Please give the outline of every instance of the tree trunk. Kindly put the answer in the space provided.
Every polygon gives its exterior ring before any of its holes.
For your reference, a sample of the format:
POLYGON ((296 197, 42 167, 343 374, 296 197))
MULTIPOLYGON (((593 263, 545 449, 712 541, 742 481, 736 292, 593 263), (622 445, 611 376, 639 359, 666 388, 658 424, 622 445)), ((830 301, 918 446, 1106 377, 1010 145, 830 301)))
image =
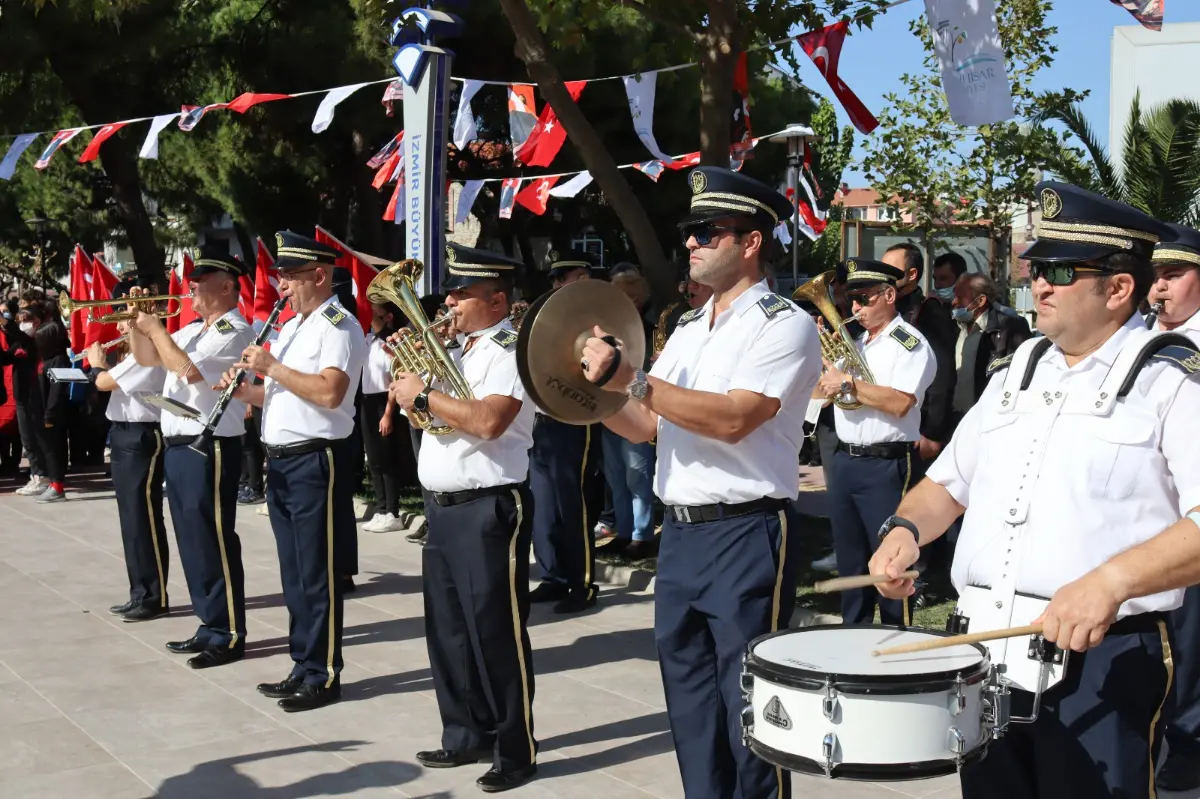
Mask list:
POLYGON ((525 0, 500 0, 500 4, 516 36, 516 54, 525 63, 530 77, 534 79, 543 95, 554 110, 573 144, 619 218, 629 236, 645 274, 658 297, 665 298, 674 295, 676 281, 649 218, 596 131, 570 96, 556 67, 534 18, 525 0))
POLYGON ((709 0, 709 23, 700 35, 700 144, 701 164, 728 168, 731 142, 731 99, 734 93, 733 78, 738 52, 738 31, 736 0, 709 0))

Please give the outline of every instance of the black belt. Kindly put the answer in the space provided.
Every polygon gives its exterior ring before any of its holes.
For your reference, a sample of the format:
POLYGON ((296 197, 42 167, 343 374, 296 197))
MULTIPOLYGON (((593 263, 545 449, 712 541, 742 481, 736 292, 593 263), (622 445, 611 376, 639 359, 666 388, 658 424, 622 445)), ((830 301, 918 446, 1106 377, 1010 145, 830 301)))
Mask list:
POLYGON ((431 492, 433 499, 439 506, 446 507, 462 504, 484 497, 506 494, 517 489, 519 484, 508 484, 504 485, 465 490, 456 492, 431 492))
POLYGON ((160 429, 160 423, 156 421, 141 422, 133 421, 112 421, 110 426, 120 429, 160 429))
POLYGON ((312 439, 284 445, 270 445, 264 444, 263 448, 268 458, 275 459, 292 457, 319 451, 337 445, 337 441, 321 439, 312 439))
MULTIPOLYGON (((194 435, 165 436, 163 440, 167 447, 189 446, 196 440, 198 434, 194 435)), ((238 440, 241 436, 225 436, 223 437, 214 437, 213 441, 238 440)))
POLYGON ((1113 623, 1106 632, 1106 636, 1148 633, 1159 633, 1159 623, 1165 620, 1165 614, 1155 611, 1128 616, 1113 623))
POLYGON ((676 522, 687 524, 703 523, 750 515, 757 513, 776 512, 785 507, 788 500, 777 498, 763 498, 742 503, 731 504, 721 503, 699 506, 667 506, 667 511, 676 522))
POLYGON ((835 449, 855 457, 871 457, 889 459, 900 459, 913 452, 915 448, 915 442, 892 442, 862 445, 858 444, 851 444, 839 441, 835 449))

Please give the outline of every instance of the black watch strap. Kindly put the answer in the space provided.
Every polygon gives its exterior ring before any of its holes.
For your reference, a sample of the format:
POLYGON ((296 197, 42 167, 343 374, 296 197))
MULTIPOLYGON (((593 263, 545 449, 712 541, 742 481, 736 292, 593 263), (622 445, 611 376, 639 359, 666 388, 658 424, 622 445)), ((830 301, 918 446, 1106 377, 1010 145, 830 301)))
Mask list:
POLYGON ((413 405, 415 410, 422 412, 427 412, 429 407, 428 397, 432 389, 427 386, 414 399, 413 405))
POLYGON ((915 524, 908 520, 898 516, 893 515, 886 520, 878 535, 880 542, 894 529, 898 527, 909 530, 914 536, 919 547, 920 544, 920 534, 918 529, 915 524))

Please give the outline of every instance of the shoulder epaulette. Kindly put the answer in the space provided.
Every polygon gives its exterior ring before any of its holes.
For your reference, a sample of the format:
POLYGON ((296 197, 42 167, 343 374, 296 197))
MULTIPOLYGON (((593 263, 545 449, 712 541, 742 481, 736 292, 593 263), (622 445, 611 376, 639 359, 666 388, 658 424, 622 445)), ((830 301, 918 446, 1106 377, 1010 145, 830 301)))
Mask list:
POLYGON ((773 318, 780 313, 786 310, 795 311, 795 306, 788 300, 776 294, 771 293, 766 295, 756 303, 766 316, 768 320, 773 318))
POLYGON ((221 318, 214 323, 213 328, 223 334, 229 334, 235 331, 235 327, 227 318, 221 318))
POLYGON ((997 358, 989 362, 986 368, 986 377, 990 378, 996 373, 1008 367, 1014 358, 1013 354, 997 358))
POLYGON ((1151 356, 1153 360, 1166 362, 1175 366, 1190 375, 1200 373, 1200 353, 1194 348, 1181 345, 1169 345, 1151 356))
POLYGON ((508 329, 499 331, 490 338, 504 349, 509 349, 518 341, 518 333, 508 329))
POLYGON ((890 336, 902 345, 906 350, 911 351, 917 347, 920 341, 917 337, 901 327, 897 326, 891 331, 890 336))
POLYGON ((332 325, 336 326, 347 318, 347 314, 339 308, 333 305, 328 305, 322 312, 322 317, 326 319, 332 325))
POLYGON ((681 327, 704 316, 706 309, 704 306, 691 310, 681 315, 675 327, 681 327))

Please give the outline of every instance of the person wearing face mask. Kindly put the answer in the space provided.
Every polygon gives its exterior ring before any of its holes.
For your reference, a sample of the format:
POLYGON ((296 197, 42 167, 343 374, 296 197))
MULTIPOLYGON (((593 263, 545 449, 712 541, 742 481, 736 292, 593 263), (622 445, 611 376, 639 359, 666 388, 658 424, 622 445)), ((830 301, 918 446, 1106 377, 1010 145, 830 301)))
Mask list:
POLYGON ((967 265, 963 255, 952 251, 941 254, 935 258, 931 274, 933 286, 933 295, 946 306, 951 305, 954 295, 955 284, 967 271, 967 265))
MULTIPOLYGON (((1167 715, 1165 737, 1168 753, 1158 772, 1157 785, 1162 790, 1191 791, 1200 786, 1200 585, 1186 589, 1182 607, 1169 613, 1179 653, 1173 690, 1173 711, 1167 715)), ((1200 345, 1200 231, 1179 224, 1171 224, 1172 236, 1156 245, 1152 259, 1157 274, 1148 298, 1151 305, 1162 304, 1153 329, 1181 333, 1200 345)))
POLYGON ((20 365, 22 386, 18 389, 18 419, 22 426, 22 439, 30 456, 31 470, 39 479, 16 493, 27 496, 37 496, 39 504, 65 500, 64 486, 67 452, 65 429, 67 400, 66 384, 50 381, 47 369, 70 366, 61 329, 50 323, 42 302, 32 302, 17 314, 18 329, 15 341, 24 355, 15 355, 20 365))
POLYGON ((999 292, 995 283, 987 275, 972 272, 959 278, 954 288, 955 293, 951 313, 960 330, 955 351, 957 376, 953 407, 957 418, 961 418, 979 399, 987 385, 986 375, 990 365, 1013 354, 1019 346, 1033 335, 1023 318, 998 302, 999 292))
POLYGON ((161 418, 167 496, 181 562, 195 613, 201 624, 191 639, 166 643, 170 652, 194 655, 187 661, 189 668, 204 669, 230 663, 243 658, 246 638, 244 580, 240 539, 236 531, 236 502, 242 463, 245 403, 233 398, 202 453, 191 448, 220 395, 212 388, 254 340, 254 330, 238 312, 239 278, 247 273, 244 264, 216 245, 197 249, 188 282, 197 319, 171 335, 157 316, 140 311, 130 329, 130 343, 135 362, 144 367, 163 367, 167 376, 161 395, 199 411, 200 419, 188 419, 165 411, 161 418))

